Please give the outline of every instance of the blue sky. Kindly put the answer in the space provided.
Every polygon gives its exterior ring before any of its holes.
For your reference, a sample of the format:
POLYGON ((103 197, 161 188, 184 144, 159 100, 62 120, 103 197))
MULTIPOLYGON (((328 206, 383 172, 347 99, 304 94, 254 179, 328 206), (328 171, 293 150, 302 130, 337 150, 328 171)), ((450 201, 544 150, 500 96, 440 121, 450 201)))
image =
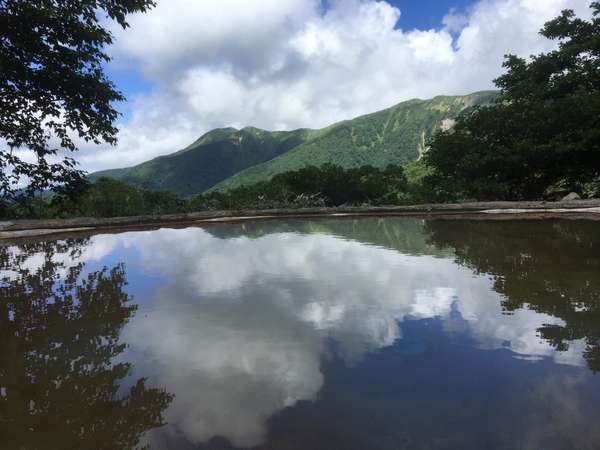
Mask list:
POLYGON ((146 79, 137 71, 132 68, 124 69, 113 68, 109 65, 107 68, 107 74, 110 80, 128 97, 149 91, 152 86, 152 82, 146 79))
POLYGON ((454 9, 460 12, 465 12, 474 1, 472 0, 393 0, 389 2, 400 9, 402 13, 398 26, 403 29, 420 29, 424 30, 432 28, 440 28, 442 25, 442 19, 450 10, 454 9))

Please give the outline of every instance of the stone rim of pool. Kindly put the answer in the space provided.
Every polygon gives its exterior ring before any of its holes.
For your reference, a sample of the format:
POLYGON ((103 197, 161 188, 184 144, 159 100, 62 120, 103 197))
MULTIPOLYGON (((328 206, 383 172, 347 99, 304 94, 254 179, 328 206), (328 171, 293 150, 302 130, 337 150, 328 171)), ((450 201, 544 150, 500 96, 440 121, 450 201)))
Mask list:
POLYGON ((7 241, 84 232, 107 231, 129 231, 168 227, 179 228, 198 224, 291 218, 386 216, 396 216, 433 219, 504 220, 511 219, 552 219, 556 218, 575 219, 600 220, 600 199, 548 202, 541 201, 499 202, 472 202, 460 203, 370 207, 337 207, 313 208, 256 210, 207 211, 181 214, 167 215, 102 218, 89 218, 34 220, 20 220, 0 222, 0 246, 7 241))

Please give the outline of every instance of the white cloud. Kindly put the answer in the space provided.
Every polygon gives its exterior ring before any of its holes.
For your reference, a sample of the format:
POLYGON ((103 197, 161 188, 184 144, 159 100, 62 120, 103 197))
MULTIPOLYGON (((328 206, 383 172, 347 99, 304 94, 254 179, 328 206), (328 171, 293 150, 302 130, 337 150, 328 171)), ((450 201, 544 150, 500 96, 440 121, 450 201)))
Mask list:
POLYGON ((131 117, 123 123, 118 149, 104 151, 88 150, 79 154, 84 167, 90 170, 129 165, 185 147, 204 132, 215 127, 252 125, 269 129, 290 129, 300 127, 321 127, 337 121, 377 110, 414 97, 428 98, 440 94, 462 94, 493 87, 492 80, 500 74, 503 55, 510 52, 526 56, 552 48, 552 44, 537 34, 541 26, 565 8, 573 8, 580 14, 589 16, 589 0, 479 0, 464 15, 449 10, 442 29, 404 31, 401 12, 385 1, 363 0, 333 0, 326 11, 318 0, 159 0, 158 7, 149 13, 132 17, 130 30, 116 32, 116 43, 113 49, 115 67, 135 67, 155 85, 154 91, 133 98, 131 117))
POLYGON ((449 32, 459 32, 469 24, 469 19, 466 14, 462 14, 453 8, 443 19, 443 24, 449 32))

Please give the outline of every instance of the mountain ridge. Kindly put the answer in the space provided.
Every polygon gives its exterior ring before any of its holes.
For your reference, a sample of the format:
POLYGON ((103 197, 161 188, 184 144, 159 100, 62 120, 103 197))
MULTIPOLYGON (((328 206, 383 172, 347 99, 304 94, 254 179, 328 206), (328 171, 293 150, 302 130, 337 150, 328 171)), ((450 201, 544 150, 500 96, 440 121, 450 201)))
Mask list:
POLYGON ((182 195, 194 195, 204 191, 226 178, 246 168, 266 161, 298 145, 303 139, 304 130, 297 130, 271 133, 265 130, 244 128, 240 130, 233 128, 219 128, 206 133, 188 147, 167 155, 163 155, 129 168, 114 169, 93 173, 89 177, 92 182, 102 177, 113 178, 140 187, 157 190, 169 190, 182 195))
POLYGON ((170 190, 182 195, 192 195, 215 190, 225 190, 267 179, 278 173, 298 169, 307 165, 336 164, 347 168, 368 165, 383 167, 389 164, 405 165, 418 159, 425 150, 425 140, 441 127, 451 126, 452 120, 473 107, 491 102, 498 95, 496 91, 482 91, 462 96, 437 96, 429 100, 411 99, 380 111, 341 121, 320 129, 301 128, 288 131, 269 131, 254 127, 235 128, 231 127, 218 128, 205 133, 187 147, 176 152, 158 157, 132 167, 98 172, 89 175, 92 181, 104 176, 136 185, 158 190, 170 190))

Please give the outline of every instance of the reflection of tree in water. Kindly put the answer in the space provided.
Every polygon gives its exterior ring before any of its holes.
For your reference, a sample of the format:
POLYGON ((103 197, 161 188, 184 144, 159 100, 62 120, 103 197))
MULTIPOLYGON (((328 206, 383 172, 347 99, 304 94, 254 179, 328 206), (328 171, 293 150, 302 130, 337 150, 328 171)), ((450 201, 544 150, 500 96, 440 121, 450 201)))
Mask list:
POLYGON ((447 256, 451 252, 442 252, 433 245, 428 244, 425 239, 422 220, 393 217, 363 217, 359 218, 345 218, 295 219, 268 221, 254 221, 226 224, 205 228, 212 235, 221 239, 228 239, 240 237, 247 237, 257 239, 271 234, 280 233, 322 234, 359 242, 364 244, 377 246, 409 254, 424 254, 440 256, 447 256))
POLYGON ((433 244, 455 248, 457 262, 481 273, 487 273, 494 276, 494 289, 505 296, 503 306, 508 312, 524 307, 560 318, 565 322, 564 326, 544 326, 539 331, 542 337, 560 350, 567 350, 569 341, 585 338, 587 346, 584 356, 593 372, 600 372, 600 224, 592 221, 489 221, 482 222, 463 221, 429 221, 426 226, 433 244))
POLYGON ((83 275, 83 262, 75 262, 87 242, 74 241, 25 244, 17 248, 0 247, 0 360, 0 432, 3 448, 20 449, 129 449, 137 447, 144 431, 162 425, 162 412, 172 399, 164 390, 146 388, 144 379, 139 380, 123 395, 118 394, 119 384, 129 373, 129 363, 111 364, 111 360, 124 350, 125 344, 119 343, 119 332, 135 312, 136 306, 131 304, 131 297, 123 291, 126 281, 124 266, 120 265, 83 275), (32 268, 26 261, 42 257, 32 268))

